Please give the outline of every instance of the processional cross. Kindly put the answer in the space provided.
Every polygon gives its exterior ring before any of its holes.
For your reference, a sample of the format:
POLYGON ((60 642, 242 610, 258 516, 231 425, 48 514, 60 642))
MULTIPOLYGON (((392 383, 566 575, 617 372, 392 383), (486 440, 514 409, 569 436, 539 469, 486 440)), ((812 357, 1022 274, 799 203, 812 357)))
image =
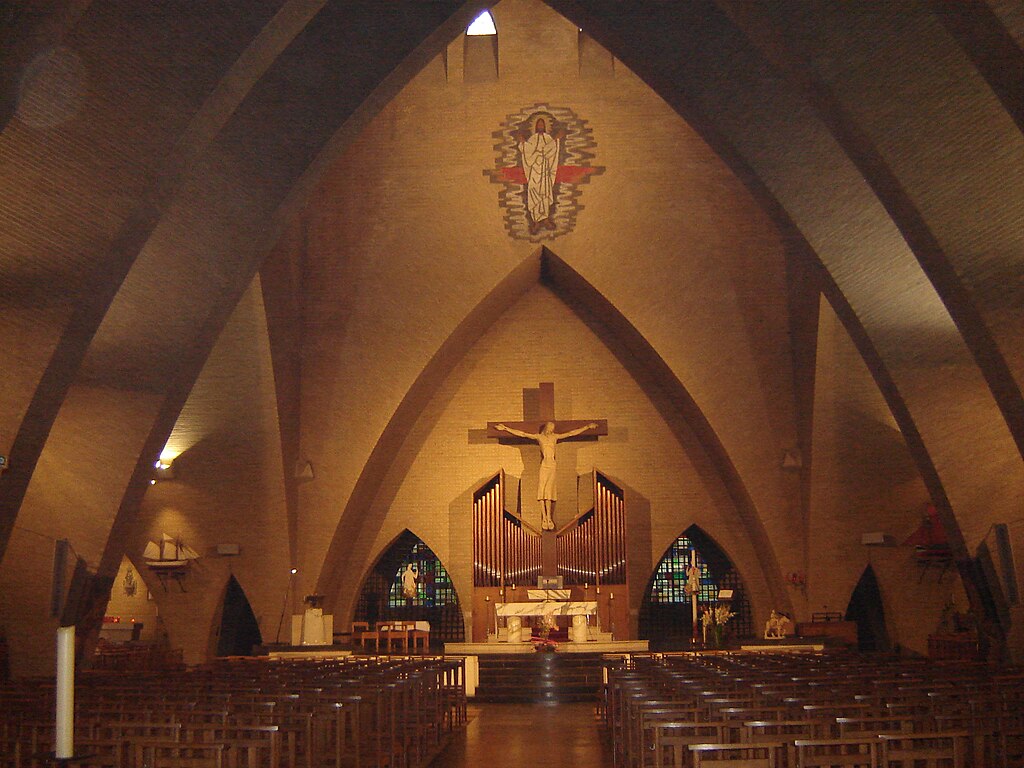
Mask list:
MULTIPOLYGON (((607 436, 607 420, 556 420, 554 416, 554 384, 549 382, 538 385, 537 419, 528 419, 527 406, 524 402, 524 421, 487 422, 486 436, 512 443, 530 441, 535 442, 540 446, 542 457, 539 474, 537 495, 541 508, 542 530, 553 530, 552 506, 556 499, 556 478, 555 445, 560 440, 568 440, 583 436, 607 436)), ((527 399, 525 390, 523 401, 527 399)))

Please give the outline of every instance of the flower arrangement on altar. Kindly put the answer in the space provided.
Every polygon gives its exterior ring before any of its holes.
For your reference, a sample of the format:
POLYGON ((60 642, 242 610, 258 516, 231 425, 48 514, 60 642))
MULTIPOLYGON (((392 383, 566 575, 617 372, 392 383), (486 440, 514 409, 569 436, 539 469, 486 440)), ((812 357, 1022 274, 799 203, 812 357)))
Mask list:
POLYGON ((708 636, 710 631, 714 647, 721 647, 724 635, 725 626, 735 614, 726 603, 715 606, 704 606, 701 612, 700 621, 702 626, 704 646, 708 645, 708 636))
POLYGON ((547 637, 539 637, 531 639, 534 646, 534 651, 542 653, 552 653, 557 651, 558 643, 554 640, 547 637))
POLYGON ((556 621, 553 614, 544 614, 540 619, 538 633, 539 637, 531 639, 534 645, 535 652, 555 652, 559 644, 554 640, 550 638, 550 633, 556 626, 556 621))

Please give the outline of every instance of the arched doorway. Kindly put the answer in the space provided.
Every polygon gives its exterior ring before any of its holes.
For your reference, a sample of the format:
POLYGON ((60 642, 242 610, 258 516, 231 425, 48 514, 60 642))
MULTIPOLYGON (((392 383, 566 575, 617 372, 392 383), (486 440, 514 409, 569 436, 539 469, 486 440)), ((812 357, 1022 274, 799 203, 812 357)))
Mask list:
POLYGON ((845 620, 856 622, 858 634, 858 648, 862 651, 890 651, 891 645, 886 626, 882 598, 877 579, 872 567, 868 564, 852 593, 846 612, 845 620))
POLYGON ((738 572, 722 549, 699 526, 689 526, 669 547, 655 569, 644 596, 639 615, 639 637, 650 641, 652 650, 670 650, 688 647, 692 636, 692 608, 685 587, 692 552, 696 552, 697 562, 701 571, 699 603, 703 605, 715 602, 721 589, 733 589, 734 595, 730 605, 734 614, 727 627, 727 635, 736 638, 753 638, 753 619, 746 591, 738 572))
POLYGON ((217 656, 243 656, 252 655, 253 647, 262 644, 262 637, 256 618, 240 584, 232 574, 229 578, 226 586, 216 653, 217 656))
POLYGON ((371 626, 379 620, 429 621, 431 642, 463 642, 465 638, 465 627, 457 595, 448 573, 433 551, 418 537, 406 529, 379 558, 364 581, 357 603, 354 620, 368 622, 371 626), (414 598, 407 597, 403 592, 403 575, 410 564, 415 565, 417 594, 414 598))

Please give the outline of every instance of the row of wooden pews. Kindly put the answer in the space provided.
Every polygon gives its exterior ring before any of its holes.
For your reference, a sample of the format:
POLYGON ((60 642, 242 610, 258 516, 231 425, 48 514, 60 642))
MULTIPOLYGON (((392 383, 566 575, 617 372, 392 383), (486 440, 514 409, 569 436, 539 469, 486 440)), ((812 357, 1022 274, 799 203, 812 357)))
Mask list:
MULTIPOLYGON (((231 659, 186 671, 132 674, 96 672, 79 674, 75 694, 75 753, 81 768, 417 768, 427 765, 445 745, 451 733, 466 723, 465 666, 462 659, 377 657, 306 660, 231 659)), ((54 680, 19 680, 0 687, 0 768, 41 768, 54 750, 54 680)))
POLYGON ((184 666, 182 649, 171 649, 152 644, 115 644, 102 641, 97 645, 91 664, 92 669, 119 671, 182 670, 184 666))
POLYGON ((606 683, 602 709, 618 768, 1018 768, 1024 768, 1024 668, 992 668, 979 664, 941 665, 922 660, 840 653, 766 654, 758 653, 726 653, 718 654, 656 654, 606 659, 606 683))

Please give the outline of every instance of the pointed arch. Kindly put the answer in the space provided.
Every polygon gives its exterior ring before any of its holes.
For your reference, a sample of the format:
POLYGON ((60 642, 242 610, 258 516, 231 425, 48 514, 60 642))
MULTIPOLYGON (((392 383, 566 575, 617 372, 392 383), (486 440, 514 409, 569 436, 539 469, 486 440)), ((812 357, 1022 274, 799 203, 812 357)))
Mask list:
POLYGON ((891 642, 886 625, 884 604, 878 580, 872 566, 868 563, 851 595, 845 614, 846 621, 857 622, 858 648, 862 651, 887 651, 891 649, 891 642))
POLYGON ((466 32, 466 36, 484 36, 497 35, 497 29, 492 15, 489 10, 484 10, 478 14, 468 26, 466 32))
POLYGON ((458 595, 446 568, 431 548, 418 536, 406 528, 384 548, 364 577, 354 612, 354 620, 367 622, 372 626, 378 621, 392 620, 405 621, 426 621, 430 623, 432 640, 444 642, 462 642, 466 636, 458 595), (408 565, 413 565, 416 573, 416 596, 410 597, 403 592, 403 574, 408 565))
MULTIPOLYGON (((781 61, 771 62, 747 35, 764 31, 748 23, 741 27, 734 12, 747 9, 747 4, 705 2, 667 6, 643 14, 609 13, 595 4, 566 0, 547 0, 548 4, 588 32, 658 93, 708 144, 746 186, 783 235, 794 259, 809 265, 871 371, 900 428, 940 515, 952 534, 954 554, 973 609, 991 620, 997 620, 984 599, 990 585, 970 567, 969 543, 963 533, 970 510, 954 508, 954 499, 967 493, 951 470, 944 477, 939 470, 959 462, 969 465, 978 446, 966 451, 956 437, 964 428, 934 422, 950 411, 927 399, 937 388, 912 389, 899 380, 900 367, 909 359, 967 353, 974 358, 968 368, 991 389, 993 407, 973 409, 977 433, 995 435, 999 443, 993 454, 1005 451, 1007 437, 1020 447, 1024 434, 1024 406, 1019 385, 1007 371, 1006 357, 993 346, 987 318, 978 319, 977 294, 968 292, 964 264, 955 270, 949 263, 951 252, 930 248, 936 232, 907 206, 902 183, 886 187, 892 171, 847 146, 851 124, 802 119, 816 109, 803 92, 793 102, 781 86, 781 61), (799 179, 799 169, 774 168, 756 148, 790 146, 783 133, 766 140, 766 123, 750 120, 752 106, 770 103, 777 114, 786 114, 786 128, 800 130, 802 137, 821 129, 840 151, 827 157, 831 173, 822 176, 822 199, 831 199, 831 191, 847 183, 836 170, 849 161, 885 213, 879 227, 893 226, 905 240, 919 270, 915 278, 891 282, 901 297, 890 306, 903 306, 913 282, 930 283, 956 336, 933 333, 930 341, 912 333, 905 336, 921 348, 898 344, 877 310, 884 300, 877 291, 861 292, 836 254, 816 245, 812 233, 828 223, 820 211, 809 216, 787 187, 808 200, 807 187, 775 174, 786 170, 799 179), (683 48, 695 53, 680 64, 673 53, 683 48), (721 53, 704 44, 714 38, 721 53)), ((988 60, 999 60, 991 51, 1006 47, 1005 31, 990 19, 971 14, 972 31, 959 20, 943 21, 1005 105, 1006 82, 993 79, 988 63, 977 63, 978 39, 990 40, 988 60)), ((802 83, 823 95, 829 91, 817 79, 802 83)), ((978 477, 978 472, 967 471, 961 477, 978 477)), ((1014 119, 1021 110, 1009 108, 1014 119)), ((837 233, 845 222, 835 221, 837 233)), ((809 167, 803 156, 798 166, 809 167)), ((990 469, 994 478, 1002 469, 990 469)))
POLYGON ((219 630, 217 635, 216 656, 252 656, 254 647, 263 644, 262 636, 255 615, 244 591, 234 574, 227 579, 221 604, 219 630))
POLYGON ((739 573, 729 557, 713 538, 697 525, 691 525, 672 542, 656 566, 645 590, 639 616, 639 637, 660 643, 666 648, 686 647, 692 634, 692 604, 684 588, 687 580, 687 571, 694 551, 701 574, 698 601, 704 605, 716 602, 720 589, 732 589, 734 596, 730 605, 735 615, 730 622, 729 630, 734 637, 751 637, 754 633, 754 623, 747 590, 739 573))
MULTIPOLYGON (((550 289, 602 340, 653 403, 705 481, 724 499, 720 507, 723 514, 735 514, 757 557, 758 572, 774 605, 792 613, 791 602, 782 582, 780 567, 753 499, 722 442, 701 409, 667 363, 616 306, 582 276, 550 250, 543 247, 517 265, 463 320, 442 344, 410 388, 376 443, 340 518, 317 584, 317 591, 337 601, 347 569, 356 565, 350 561, 352 550, 348 543, 357 539, 369 519, 364 512, 374 504, 387 508, 392 498, 377 498, 408 434, 454 366, 503 313, 530 288, 539 283, 550 289)), ((334 610, 346 613, 343 603, 334 610)))
POLYGON ((493 16, 488 10, 484 10, 467 26, 463 44, 463 78, 465 82, 472 83, 496 81, 499 75, 499 37, 493 16))

